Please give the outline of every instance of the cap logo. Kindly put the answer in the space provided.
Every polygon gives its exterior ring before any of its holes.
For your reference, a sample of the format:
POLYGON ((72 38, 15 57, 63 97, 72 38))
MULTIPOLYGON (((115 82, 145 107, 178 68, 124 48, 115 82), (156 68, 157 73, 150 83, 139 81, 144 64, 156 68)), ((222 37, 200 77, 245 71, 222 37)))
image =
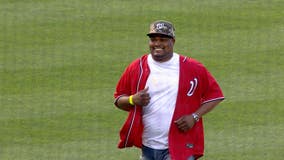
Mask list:
POLYGON ((162 29, 166 29, 166 27, 164 23, 160 23, 156 24, 156 29, 161 30, 162 29))

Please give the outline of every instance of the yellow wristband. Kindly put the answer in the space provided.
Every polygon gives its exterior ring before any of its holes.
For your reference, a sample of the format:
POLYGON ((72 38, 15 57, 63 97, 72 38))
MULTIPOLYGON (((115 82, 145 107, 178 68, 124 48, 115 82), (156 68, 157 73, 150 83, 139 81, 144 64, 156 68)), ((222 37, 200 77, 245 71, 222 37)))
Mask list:
POLYGON ((133 95, 129 96, 129 104, 134 105, 133 100, 133 95))

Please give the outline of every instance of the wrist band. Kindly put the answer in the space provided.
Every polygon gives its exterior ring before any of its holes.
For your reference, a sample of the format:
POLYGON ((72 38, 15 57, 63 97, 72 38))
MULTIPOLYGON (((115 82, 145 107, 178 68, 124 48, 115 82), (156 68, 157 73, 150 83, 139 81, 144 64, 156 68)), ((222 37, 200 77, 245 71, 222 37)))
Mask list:
POLYGON ((129 104, 134 105, 133 100, 133 95, 129 96, 129 104))

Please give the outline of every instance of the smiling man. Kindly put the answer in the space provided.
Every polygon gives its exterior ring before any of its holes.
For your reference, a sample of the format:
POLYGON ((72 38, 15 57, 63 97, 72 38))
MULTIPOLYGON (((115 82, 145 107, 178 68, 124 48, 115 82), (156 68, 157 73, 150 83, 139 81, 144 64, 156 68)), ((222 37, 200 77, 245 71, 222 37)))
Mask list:
POLYGON ((120 132, 120 141, 117 147, 122 148, 135 146, 141 148, 142 152, 142 160, 196 160, 204 154, 204 133, 203 129, 202 116, 209 112, 224 99, 221 89, 215 79, 201 63, 193 59, 174 52, 175 36, 174 32, 175 30, 174 26, 168 21, 159 20, 152 23, 148 34, 150 53, 145 55, 134 61, 128 66, 122 75, 118 83, 114 94, 115 100, 115 104, 118 108, 129 112, 127 119, 120 132))
POLYGON ((167 22, 163 21, 165 22, 158 23, 161 21, 157 21, 157 22, 151 24, 150 28, 150 32, 147 34, 149 37, 150 38, 149 45, 152 57, 155 61, 162 62, 163 62, 167 61, 171 59, 173 55, 173 49, 175 41, 174 29, 171 23, 167 22))

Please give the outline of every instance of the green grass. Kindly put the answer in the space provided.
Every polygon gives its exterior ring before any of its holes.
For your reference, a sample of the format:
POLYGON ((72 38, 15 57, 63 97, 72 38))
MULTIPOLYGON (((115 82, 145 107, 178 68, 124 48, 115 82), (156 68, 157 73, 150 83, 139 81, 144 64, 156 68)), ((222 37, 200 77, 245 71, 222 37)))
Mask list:
POLYGON ((284 111, 283 107, 284 75, 284 24, 283 17, 284 3, 279 0, 261 0, 255 1, 235 0, 229 1, 221 0, 189 1, 185 0, 179 1, 167 0, 162 2, 150 1, 119 1, 63 0, 59 1, 51 0, 0 0, 0 160, 13 160, 64 159, 85 160, 94 159, 99 160, 138 159, 140 151, 134 148, 122 150, 117 149, 118 132, 128 114, 113 107, 113 94, 118 79, 126 66, 134 59, 148 52, 148 40, 145 35, 148 30, 149 23, 158 19, 163 19, 171 21, 175 24, 177 37, 175 51, 195 58, 202 62, 214 75, 223 89, 226 99, 220 106, 204 117, 205 121, 205 140, 206 146, 204 159, 232 160, 281 159, 284 155, 284 111))

